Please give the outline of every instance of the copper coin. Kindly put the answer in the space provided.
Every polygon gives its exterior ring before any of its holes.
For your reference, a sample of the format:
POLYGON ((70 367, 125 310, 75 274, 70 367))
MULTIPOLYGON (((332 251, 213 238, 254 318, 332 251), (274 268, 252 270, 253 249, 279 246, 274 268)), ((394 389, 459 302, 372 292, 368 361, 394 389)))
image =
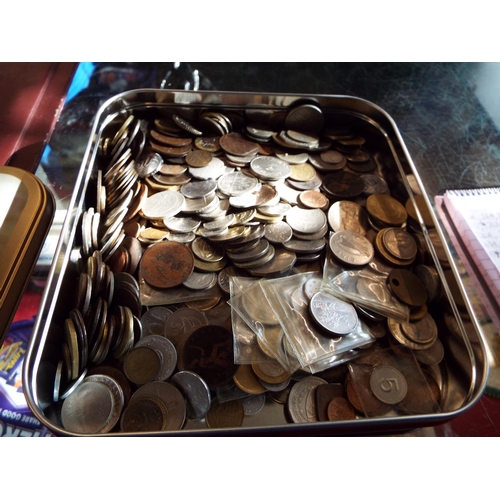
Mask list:
POLYGON ((188 165, 192 167, 205 167, 210 164, 213 157, 211 153, 207 151, 199 150, 192 150, 186 156, 185 160, 188 165))
POLYGON ((196 329, 189 334, 186 338, 182 339, 179 345, 179 369, 184 370, 193 371, 202 377, 206 382, 210 389, 217 387, 231 381, 238 368, 234 363, 233 350, 233 336, 231 332, 225 328, 214 325, 207 325, 196 329))
POLYGON ((351 420, 355 418, 355 410, 353 406, 349 402, 349 401, 342 397, 334 397, 330 402, 327 409, 328 420, 332 421, 343 420, 351 420))
POLYGON ((145 282, 152 286, 159 288, 171 288, 181 284, 191 275, 194 269, 194 258, 191 250, 184 245, 180 243, 168 241, 162 241, 151 246, 144 252, 140 264, 140 269, 145 282))
POLYGON ((188 146, 192 144, 192 139, 183 137, 174 137, 167 135, 161 133, 153 129, 150 132, 151 137, 156 141, 161 144, 173 147, 179 147, 188 146))
POLYGON ((231 133, 224 135, 220 138, 220 145, 225 152, 233 155, 240 156, 250 156, 255 155, 258 151, 258 145, 255 143, 247 140, 240 134, 236 132, 231 132, 231 133))
POLYGON ((252 365, 243 364, 239 366, 239 367, 233 378, 233 380, 237 387, 246 393, 255 395, 265 393, 266 389, 261 383, 251 366, 252 365))
POLYGON ((333 172, 326 175, 323 180, 323 189, 330 195, 340 198, 352 198, 358 196, 363 192, 365 185, 363 179, 356 174, 341 170, 333 172))
POLYGON ((427 290, 424 284, 420 278, 410 271, 406 269, 395 269, 389 273, 388 280, 391 290, 396 296, 400 300, 404 303, 410 306, 423 306, 427 301, 427 290))
POLYGON ((436 397, 429 384, 427 379, 417 367, 406 367, 401 370, 407 382, 408 387, 406 397, 398 404, 398 408, 406 414, 434 414, 439 412, 439 406, 436 397))
POLYGON ((430 228, 434 227, 434 222, 430 211, 426 203, 425 199, 423 195, 414 195, 414 196, 415 205, 409 197, 407 201, 406 200, 405 207, 410 218, 416 222, 419 222, 417 211, 418 210, 421 216, 426 227, 430 228), (415 203, 417 208, 417 209, 416 210, 415 203))
POLYGON ((318 416, 319 421, 328 421, 328 406, 332 399, 339 397, 344 397, 345 392, 342 384, 338 383, 329 383, 327 384, 319 385, 315 392, 316 401, 316 405, 318 416))

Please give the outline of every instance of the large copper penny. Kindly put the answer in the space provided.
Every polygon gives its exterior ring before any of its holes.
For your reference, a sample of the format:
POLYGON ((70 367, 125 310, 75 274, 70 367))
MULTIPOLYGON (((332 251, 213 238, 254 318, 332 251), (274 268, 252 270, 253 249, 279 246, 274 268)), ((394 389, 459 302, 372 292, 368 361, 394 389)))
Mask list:
POLYGON ((192 273, 194 269, 194 258, 191 250, 181 243, 168 241, 163 241, 149 247, 143 254, 140 265, 142 276, 146 282, 151 286, 159 288, 170 288, 182 284, 192 273))
POLYGON ((187 337, 180 342, 179 349, 179 369, 184 370, 193 371, 202 377, 206 382, 210 389, 217 387, 231 381, 237 370, 238 366, 234 364, 233 357, 233 336, 231 332, 225 328, 214 325, 207 325, 196 329, 187 337))
POLYGON ((351 404, 345 398, 341 397, 334 397, 330 402, 327 409, 328 420, 332 421, 343 420, 351 420, 356 418, 355 410, 351 404))

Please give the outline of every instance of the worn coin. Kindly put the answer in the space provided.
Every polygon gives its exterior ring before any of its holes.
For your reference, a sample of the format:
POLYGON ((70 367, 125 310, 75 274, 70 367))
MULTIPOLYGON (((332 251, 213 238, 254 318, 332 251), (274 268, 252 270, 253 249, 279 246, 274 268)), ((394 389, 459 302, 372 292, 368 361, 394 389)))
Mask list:
POLYGON ((348 230, 353 231, 365 236, 369 228, 366 211, 357 203, 347 200, 342 200, 336 202, 331 205, 328 211, 328 221, 330 226, 333 231, 337 231, 348 230))
POLYGON ((146 347, 136 347, 128 353, 125 359, 123 368, 126 376, 133 384, 142 385, 157 380, 160 371, 161 361, 161 354, 156 350, 146 347))
POLYGON ((366 201, 366 209, 369 215, 375 218, 375 219, 388 226, 400 226, 407 221, 407 212, 403 205, 394 198, 386 194, 373 194, 368 197, 366 201))
POLYGON ((176 348, 180 339, 185 335, 202 326, 208 325, 207 318, 202 312, 192 309, 186 308, 176 309, 167 320, 164 327, 164 336, 170 340, 176 348))
POLYGON ((131 433, 138 432, 149 432, 162 431, 166 429, 168 416, 166 407, 159 399, 151 397, 142 397, 136 399, 125 407, 120 419, 120 427, 122 432, 127 432, 131 433))
POLYGON ((348 400, 342 397, 335 397, 329 402, 327 409, 328 421, 351 420, 355 418, 355 411, 354 407, 350 404, 348 400))
POLYGON ((311 234, 320 231, 327 223, 327 219, 325 213, 319 209, 305 209, 294 206, 286 215, 286 220, 292 229, 292 230, 300 233, 311 234))
POLYGON ((185 198, 180 192, 167 190, 159 192, 147 198, 144 202, 141 211, 145 218, 152 219, 162 219, 173 216, 180 212, 183 208, 185 203, 185 198))
POLYGON ((159 335, 151 335, 143 338, 136 343, 133 350, 144 347, 155 350, 156 352, 160 354, 160 358, 161 362, 159 371, 155 380, 165 381, 171 376, 175 369, 177 364, 177 352, 171 341, 164 337, 159 335))
POLYGON ((179 370, 184 370, 193 371, 202 377, 211 389, 224 384, 232 379, 238 367, 233 360, 233 337, 232 333, 223 327, 212 325, 206 325, 198 328, 183 338, 179 344, 179 370))
POLYGON ((287 162, 278 158, 270 156, 257 156, 250 164, 251 171, 259 178, 268 181, 275 181, 289 177, 291 172, 291 167, 287 162))
POLYGON ((208 428, 215 429, 222 429, 226 428, 239 427, 242 425, 244 417, 244 409, 240 400, 227 401, 222 403, 216 399, 212 401, 209 411, 206 416, 206 423, 208 428))
POLYGON ((328 383, 324 379, 314 376, 309 376, 293 385, 288 395, 287 406, 290 416, 295 423, 300 423, 317 422, 318 418, 316 404, 315 391, 318 386, 328 383))
POLYGON ((391 290, 399 300, 408 305, 414 307, 423 306, 427 301, 427 291, 425 286, 421 279, 417 275, 406 269, 394 269, 389 273, 388 280, 391 290))
POLYGON ((405 378, 401 372, 394 367, 389 365, 375 367, 370 377, 370 387, 374 395, 381 401, 388 404, 394 404, 398 403, 404 399, 407 393, 407 383, 405 378))
POLYGON ((181 284, 190 276, 194 269, 194 259, 192 251, 184 245, 180 243, 168 241, 163 241, 151 246, 145 250, 140 265, 141 274, 145 281, 151 286, 159 288, 171 288, 181 284))

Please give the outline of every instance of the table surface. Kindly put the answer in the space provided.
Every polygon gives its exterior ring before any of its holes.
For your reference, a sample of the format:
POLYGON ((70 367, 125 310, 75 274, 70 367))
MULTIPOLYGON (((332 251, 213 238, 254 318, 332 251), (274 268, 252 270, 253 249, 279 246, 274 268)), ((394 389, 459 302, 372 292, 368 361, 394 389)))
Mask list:
MULTIPOLYGON (((180 63, 81 63, 78 68, 56 127, 36 172, 52 189, 56 196, 58 207, 63 208, 70 197, 89 137, 92 119, 102 103, 119 92, 136 88, 158 87, 229 91, 340 95, 356 96, 372 102, 384 109, 395 121, 431 200, 445 189, 500 186, 500 102, 497 97, 500 86, 500 64, 496 63, 180 63)), ((482 332, 488 343, 492 367, 488 384, 494 393, 500 386, 497 370, 499 359, 498 334, 487 321, 482 332)), ((481 409, 495 407, 495 398, 488 396, 480 402, 481 409)), ((465 279, 467 294, 473 298, 477 295, 470 280, 465 279)), ((484 315, 483 307, 472 299, 475 314, 484 315)), ((435 431, 440 435, 452 435, 456 432, 448 427, 435 431)), ((485 435, 500 435, 495 425, 485 435)), ((459 416, 458 424, 463 426, 459 416)))

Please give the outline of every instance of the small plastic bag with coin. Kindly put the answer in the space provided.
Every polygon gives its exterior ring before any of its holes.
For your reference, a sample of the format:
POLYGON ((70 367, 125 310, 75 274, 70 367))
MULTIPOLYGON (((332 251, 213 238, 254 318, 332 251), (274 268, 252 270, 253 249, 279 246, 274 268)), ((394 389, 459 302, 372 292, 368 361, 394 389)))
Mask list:
POLYGON ((439 401, 441 397, 439 386, 431 372, 423 372, 409 349, 406 355, 398 355, 391 349, 381 349, 359 357, 349 364, 349 373, 347 381, 347 391, 351 404, 361 413, 368 417, 372 417, 427 414, 440 413, 439 401))
POLYGON ((231 309, 231 319, 234 344, 234 362, 239 365, 263 362, 267 359, 267 357, 259 346, 258 342, 258 338, 256 334, 236 311, 235 309, 231 309))
MULTIPOLYGON (((391 293, 387 285, 387 278, 368 267, 356 270, 345 270, 333 277, 329 269, 325 269, 324 275, 325 277, 324 289, 329 293, 339 298, 346 300, 380 314, 384 316, 393 318, 401 322, 407 322, 409 319, 409 308, 396 299, 391 293)), ((325 260, 325 268, 329 265, 325 260)))
POLYGON ((272 307, 298 360, 303 368, 307 368, 314 373, 317 366, 321 366, 321 370, 339 363, 337 356, 342 353, 371 343, 375 340, 371 334, 359 321, 355 309, 348 303, 324 296, 321 291, 315 293, 311 296, 310 288, 307 284, 309 280, 316 279, 316 273, 304 273, 272 280, 264 281, 259 284, 272 307), (324 363, 316 364, 326 360, 326 367, 324 363), (317 308, 310 306, 317 303, 317 308))
MULTIPOLYGON (((283 330, 271 306, 262 291, 259 285, 259 281, 250 278, 232 277, 230 285, 231 297, 228 302, 235 311, 255 334, 258 345, 262 352, 267 356, 278 360, 282 366, 290 371, 290 365, 288 357, 281 344, 281 338, 283 335, 283 330)), ((240 339, 243 343, 245 339, 240 339)), ((241 346, 241 341, 237 343, 241 346)))

